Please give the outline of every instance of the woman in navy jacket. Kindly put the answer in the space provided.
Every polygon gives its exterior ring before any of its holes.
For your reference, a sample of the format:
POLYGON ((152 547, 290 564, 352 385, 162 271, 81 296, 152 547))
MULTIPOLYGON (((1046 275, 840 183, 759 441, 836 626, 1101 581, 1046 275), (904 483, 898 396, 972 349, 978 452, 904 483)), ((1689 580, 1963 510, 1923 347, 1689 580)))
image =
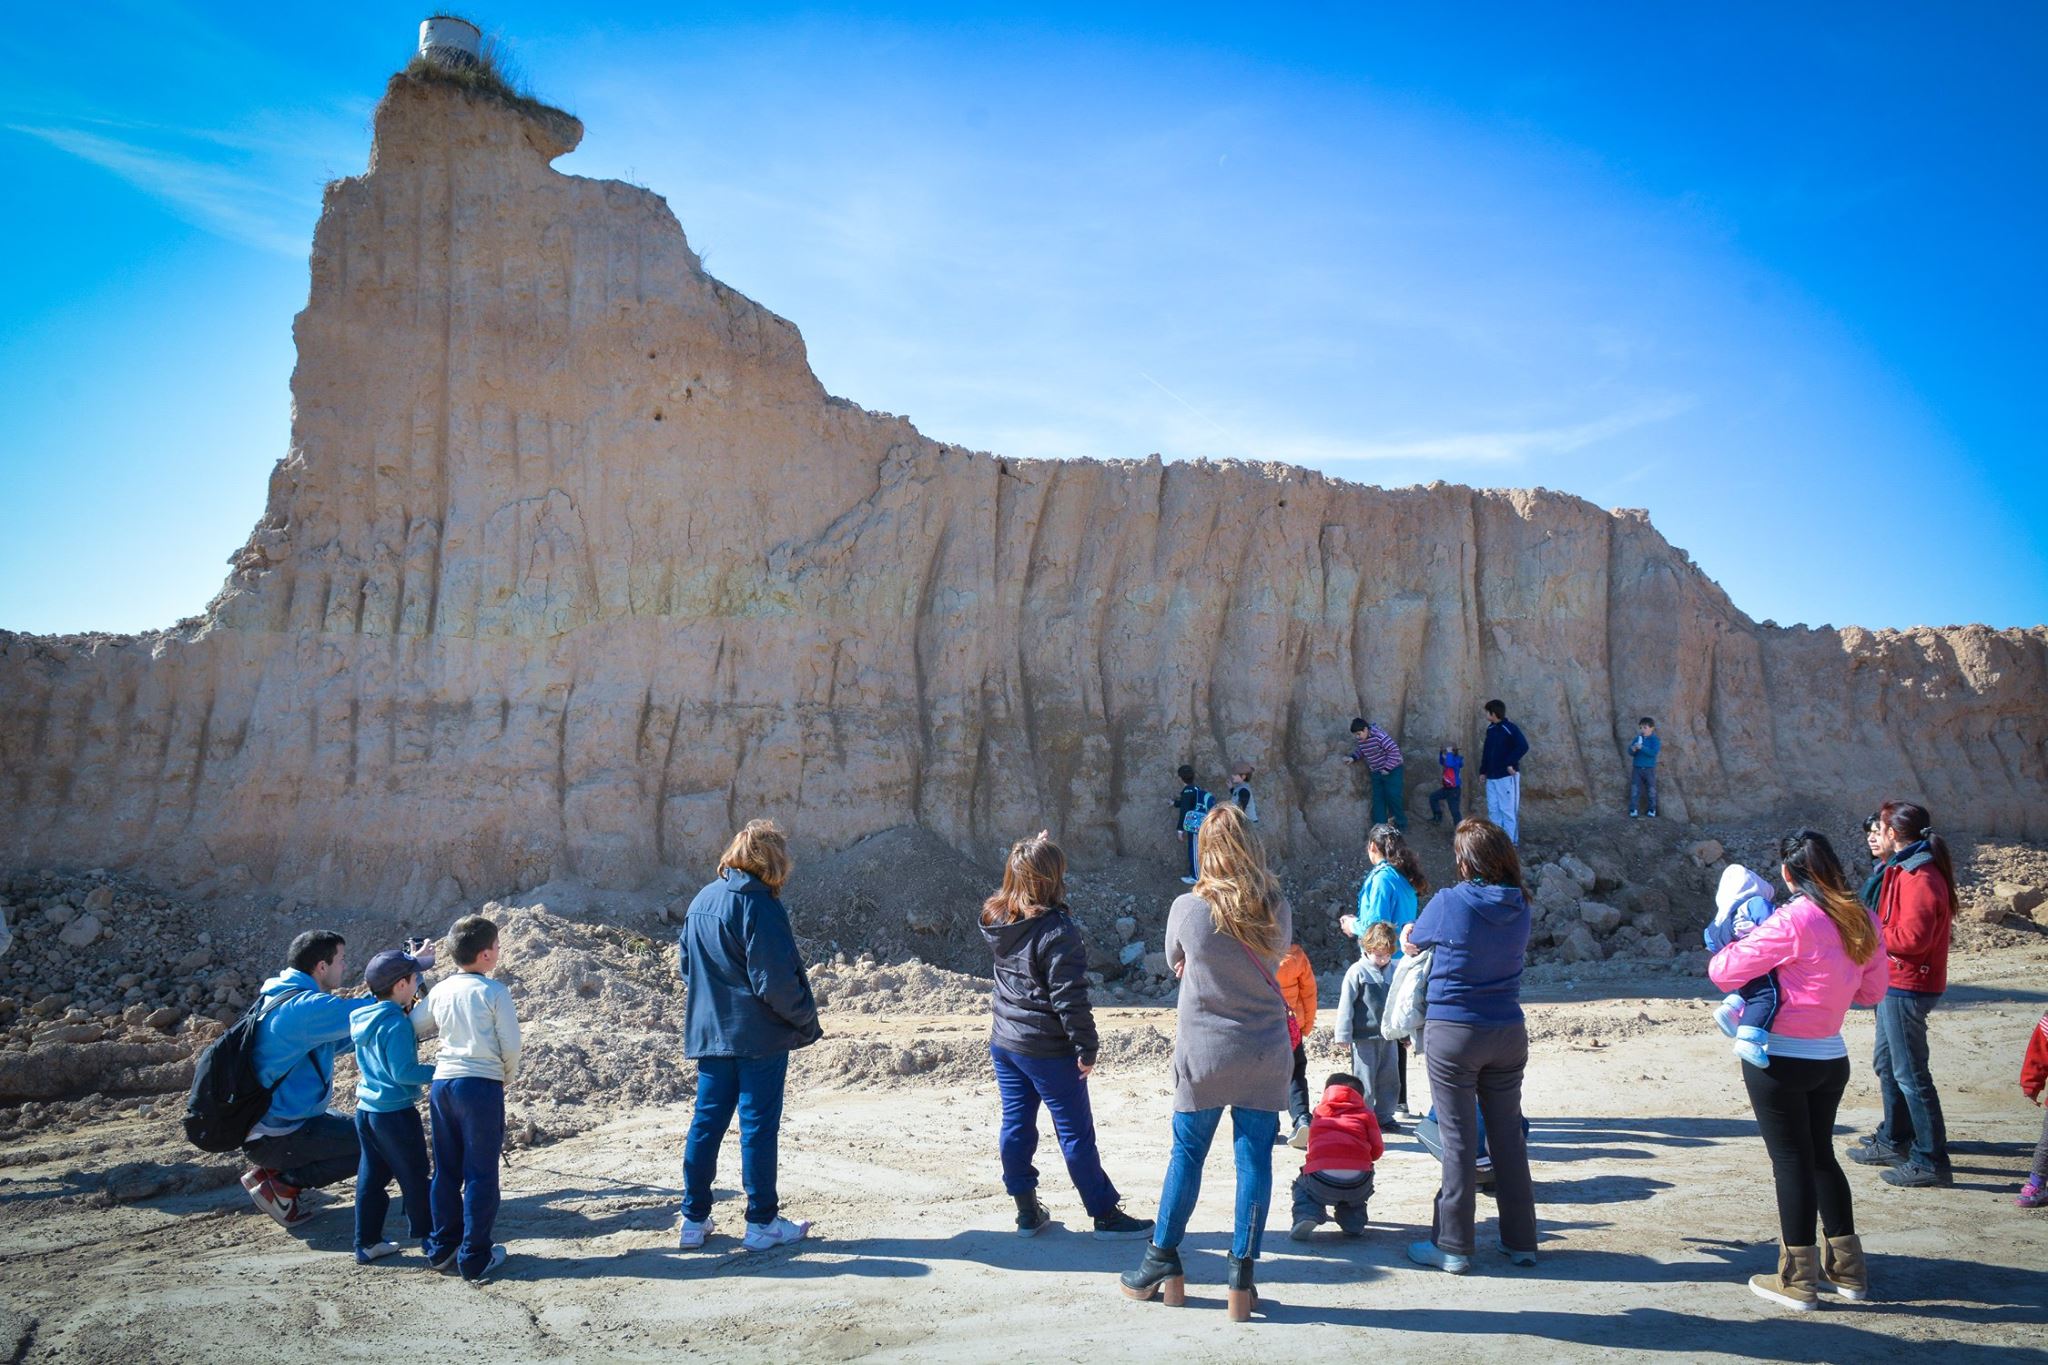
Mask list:
POLYGON ((1044 831, 1012 846, 1001 888, 984 902, 979 924, 993 955, 992 1030, 989 1047, 1003 1109, 999 1145, 1005 1187, 1017 1203, 1017 1234, 1034 1237, 1051 1219, 1038 1194, 1038 1173, 1033 1163, 1038 1141, 1037 1117, 1041 1102, 1049 1112, 1065 1162, 1099 1238, 1139 1237, 1151 1232, 1154 1223, 1124 1214, 1117 1191, 1099 1160, 1087 1084, 1097 1059, 1098 1040, 1086 980, 1087 945, 1064 903, 1064 854, 1044 831))
POLYGON ((719 1146, 737 1111, 747 1225, 742 1250, 765 1250, 802 1240, 810 1223, 780 1217, 776 1187, 779 1133, 789 1052, 816 1042, 821 1035, 815 1001, 786 911, 778 897, 792 867, 783 833, 769 820, 751 820, 721 856, 717 880, 703 888, 691 903, 679 936, 679 964, 686 986, 685 1052, 698 1066, 695 1114, 686 1140, 680 1248, 700 1248, 712 1230, 711 1203, 719 1146))
POLYGON ((1442 1181, 1435 1203, 1431 1240, 1411 1244, 1410 1259, 1464 1274, 1474 1250, 1478 1118, 1483 1115, 1493 1161, 1501 1252, 1517 1265, 1534 1265, 1537 1239, 1533 1194, 1522 1123, 1521 1092, 1529 1045, 1518 993, 1530 930, 1531 913, 1515 848, 1503 830, 1488 821, 1468 817, 1455 830, 1452 850, 1459 882, 1437 893, 1402 937, 1408 951, 1431 950, 1422 1051, 1428 1068, 1442 1142, 1442 1181))

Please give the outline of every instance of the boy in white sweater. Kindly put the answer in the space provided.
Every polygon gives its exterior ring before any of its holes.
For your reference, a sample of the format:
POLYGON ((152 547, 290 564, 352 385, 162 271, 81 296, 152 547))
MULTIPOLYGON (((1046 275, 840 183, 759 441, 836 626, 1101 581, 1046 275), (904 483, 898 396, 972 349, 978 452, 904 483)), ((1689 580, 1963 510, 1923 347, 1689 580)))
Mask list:
POLYGON ((429 1193, 434 1225, 425 1247, 433 1267, 444 1271, 452 1262, 467 1281, 479 1282, 493 1275, 505 1260, 505 1249, 492 1242, 493 1227, 500 1200, 499 1163, 504 1145, 504 1088, 517 1074, 521 1045, 519 1025, 508 987, 488 976, 500 960, 497 925, 480 915, 458 919, 449 936, 458 973, 435 987, 427 1002, 442 1041, 428 1100, 433 1122, 434 1169, 429 1193))

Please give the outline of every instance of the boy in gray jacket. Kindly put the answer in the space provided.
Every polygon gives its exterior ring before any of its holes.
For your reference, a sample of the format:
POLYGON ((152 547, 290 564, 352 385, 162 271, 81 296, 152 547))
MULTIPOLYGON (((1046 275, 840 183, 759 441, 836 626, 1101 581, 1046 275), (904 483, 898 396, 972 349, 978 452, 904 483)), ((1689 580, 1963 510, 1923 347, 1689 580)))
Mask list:
POLYGON ((1361 1092, 1383 1132, 1401 1132, 1393 1117, 1399 1091, 1399 1044, 1382 1036, 1381 1027, 1393 974, 1394 937, 1392 925, 1380 921, 1369 925, 1362 939, 1362 956, 1347 972, 1340 989, 1334 1040, 1352 1049, 1353 1071, 1361 1082, 1361 1092))

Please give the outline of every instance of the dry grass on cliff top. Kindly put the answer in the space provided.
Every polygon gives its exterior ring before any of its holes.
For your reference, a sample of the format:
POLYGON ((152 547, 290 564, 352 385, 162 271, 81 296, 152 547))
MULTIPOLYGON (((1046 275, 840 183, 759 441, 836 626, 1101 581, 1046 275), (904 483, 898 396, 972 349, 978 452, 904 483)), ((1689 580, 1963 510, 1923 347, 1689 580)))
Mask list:
POLYGON ((547 121, 572 116, 536 97, 501 39, 488 33, 481 41, 476 62, 463 66, 446 66, 415 55, 398 76, 418 83, 451 86, 474 96, 488 98, 529 117, 547 121))

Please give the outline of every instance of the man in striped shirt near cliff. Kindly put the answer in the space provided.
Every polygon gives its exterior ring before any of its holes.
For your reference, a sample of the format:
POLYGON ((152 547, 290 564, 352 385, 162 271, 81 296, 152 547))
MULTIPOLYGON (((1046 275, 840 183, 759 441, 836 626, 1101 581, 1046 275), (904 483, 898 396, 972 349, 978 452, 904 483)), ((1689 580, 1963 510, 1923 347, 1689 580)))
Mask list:
POLYGON ((1407 827, 1403 778, 1403 755, 1397 744, 1383 728, 1363 718, 1354 718, 1349 729, 1355 741, 1353 751, 1343 759, 1347 763, 1364 763, 1369 770, 1371 791, 1371 824, 1390 821, 1404 833, 1407 827))

